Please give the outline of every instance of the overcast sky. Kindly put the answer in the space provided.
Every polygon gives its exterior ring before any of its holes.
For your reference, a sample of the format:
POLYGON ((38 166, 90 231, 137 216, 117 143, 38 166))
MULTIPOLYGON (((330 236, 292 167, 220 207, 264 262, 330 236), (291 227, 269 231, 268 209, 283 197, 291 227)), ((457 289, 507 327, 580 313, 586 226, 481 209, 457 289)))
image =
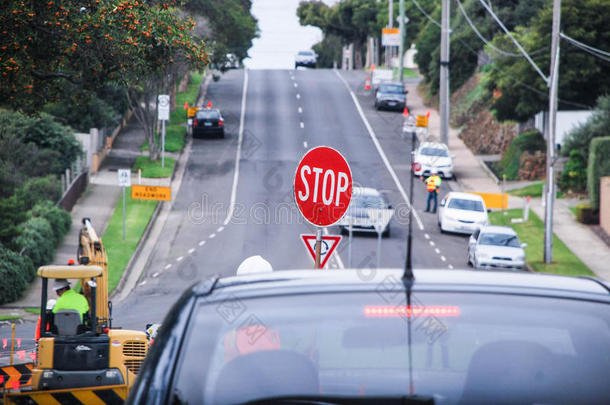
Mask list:
MULTIPOLYGON (((294 69, 294 56, 298 51, 309 49, 323 38, 320 29, 311 26, 303 27, 299 23, 296 11, 300 0, 253 0, 252 13, 258 20, 260 38, 253 40, 253 46, 249 51, 250 58, 244 60, 245 65, 251 69, 294 69)), ((327 0, 326 3, 331 4, 337 1, 327 0)))

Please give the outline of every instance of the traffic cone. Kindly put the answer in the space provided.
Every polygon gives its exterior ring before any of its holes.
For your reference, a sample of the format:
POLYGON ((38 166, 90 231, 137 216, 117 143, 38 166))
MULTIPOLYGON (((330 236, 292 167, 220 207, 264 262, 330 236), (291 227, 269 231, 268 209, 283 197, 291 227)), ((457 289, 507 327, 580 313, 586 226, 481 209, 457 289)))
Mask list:
POLYGON ((406 117, 409 115, 409 112, 407 107, 405 107, 403 111, 403 116, 406 117))
POLYGON ((427 119, 428 117, 429 119, 431 112, 429 109, 426 115, 427 119))
POLYGON ((189 101, 186 101, 183 108, 184 110, 188 110, 189 107, 188 102, 189 101))
POLYGON ((212 102, 211 100, 209 101, 208 102, 206 107, 208 108, 212 108, 212 102))
POLYGON ((376 66, 375 64, 372 64, 370 69, 371 71, 371 72, 375 70, 376 66))
POLYGON ((365 82, 365 90, 370 90, 371 88, 370 76, 369 78, 367 75, 365 82))

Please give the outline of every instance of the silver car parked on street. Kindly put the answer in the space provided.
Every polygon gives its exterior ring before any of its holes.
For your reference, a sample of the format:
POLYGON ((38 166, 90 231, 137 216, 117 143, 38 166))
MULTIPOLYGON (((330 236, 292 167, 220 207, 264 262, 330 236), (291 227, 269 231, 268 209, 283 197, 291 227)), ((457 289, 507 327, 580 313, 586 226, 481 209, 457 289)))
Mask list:
POLYGON ((502 268, 523 269, 525 266, 525 254, 524 249, 527 245, 521 244, 516 233, 512 228, 505 226, 496 226, 490 225, 478 229, 470 236, 468 244, 468 263, 479 269, 492 267, 497 268, 502 268))

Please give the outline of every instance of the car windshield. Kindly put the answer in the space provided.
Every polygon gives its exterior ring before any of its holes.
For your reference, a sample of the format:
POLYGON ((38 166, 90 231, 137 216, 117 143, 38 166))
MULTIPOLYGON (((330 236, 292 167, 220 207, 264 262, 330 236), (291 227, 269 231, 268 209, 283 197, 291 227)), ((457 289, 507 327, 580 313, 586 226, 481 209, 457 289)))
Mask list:
POLYGON ((479 244, 484 245, 504 246, 509 247, 520 247, 520 243, 518 237, 514 235, 499 233, 482 233, 479 238, 479 244))
POLYGON ((219 118, 219 114, 218 111, 212 110, 203 110, 201 111, 197 111, 196 116, 197 119, 212 119, 219 118))
POLYGON ((351 207, 356 208, 376 208, 381 209, 385 208, 385 202, 381 196, 371 195, 354 195, 351 203, 351 207))
POLYGON ((430 156, 447 157, 449 156, 447 150, 442 148, 425 147, 421 149, 420 153, 421 155, 430 156))
POLYGON ((455 198, 451 198, 448 205, 448 208, 463 210, 482 212, 484 211, 483 204, 479 201, 475 200, 455 198))
POLYGON ((409 309, 405 305, 405 292, 398 289, 385 289, 385 284, 370 292, 324 293, 243 299, 237 299, 231 294, 196 305, 183 345, 172 390, 174 403, 235 403, 283 395, 341 395, 358 397, 373 395, 408 395, 410 383, 417 395, 434 396, 436 404, 498 403, 518 403, 589 404, 606 402, 610 395, 607 373, 610 360, 610 309, 607 304, 554 298, 466 293, 414 292, 409 309), (411 332, 411 351, 409 347, 409 325, 411 332))
POLYGON ((385 84, 380 86, 379 91, 382 93, 399 94, 403 94, 403 87, 400 85, 395 85, 385 84))

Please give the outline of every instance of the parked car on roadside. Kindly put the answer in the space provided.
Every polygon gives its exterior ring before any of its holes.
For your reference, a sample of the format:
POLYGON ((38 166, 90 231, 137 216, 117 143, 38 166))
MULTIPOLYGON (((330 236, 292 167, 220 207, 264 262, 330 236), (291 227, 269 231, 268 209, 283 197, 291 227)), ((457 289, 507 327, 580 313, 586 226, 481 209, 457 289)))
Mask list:
POLYGON ((376 90, 375 93, 375 100, 374 105, 377 110, 382 109, 398 110, 402 111, 406 106, 406 96, 407 92, 401 82, 382 82, 376 90))
POLYGON ((438 222, 441 232, 450 232, 471 234, 479 228, 489 223, 488 215, 485 203, 481 196, 472 193, 454 192, 450 192, 439 202, 438 217, 438 222))
POLYGON ((423 142, 414 153, 413 158, 413 174, 417 176, 429 176, 435 169, 440 177, 449 179, 453 177, 454 173, 453 161, 453 157, 449 152, 447 145, 439 142, 423 142))
POLYGON ((468 244, 468 263, 479 269, 483 268, 498 267, 502 268, 523 269, 525 265, 525 255, 524 248, 528 245, 520 243, 519 239, 515 231, 511 227, 503 226, 487 226, 478 229, 470 236, 468 244))
POLYGON ((215 109, 205 108, 197 111, 192 122, 192 132, 193 138, 204 137, 211 135, 222 137, 224 137, 224 120, 219 110, 215 109))
POLYGON ((317 63, 317 57, 316 53, 310 50, 305 51, 299 51, 295 57, 295 69, 300 66, 305 67, 315 68, 317 63))

